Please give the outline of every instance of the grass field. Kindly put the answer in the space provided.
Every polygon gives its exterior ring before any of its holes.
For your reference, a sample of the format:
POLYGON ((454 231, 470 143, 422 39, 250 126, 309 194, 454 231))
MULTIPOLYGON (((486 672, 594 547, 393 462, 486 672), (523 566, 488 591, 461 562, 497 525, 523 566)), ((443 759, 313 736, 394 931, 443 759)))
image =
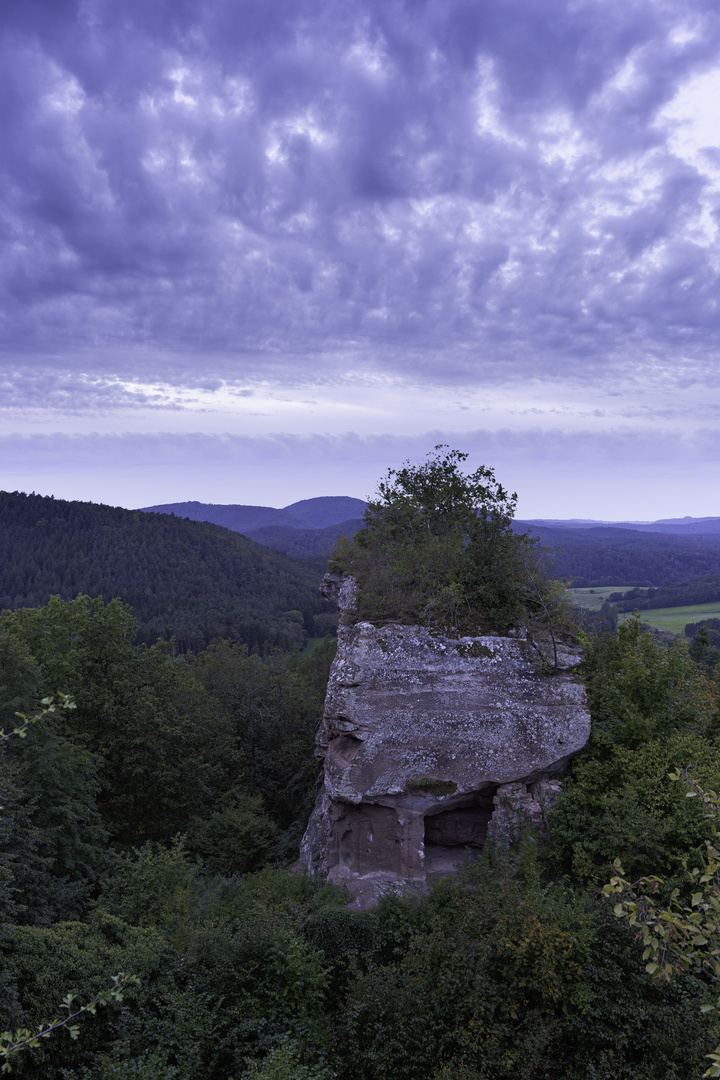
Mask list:
MULTIPOLYGON (((720 602, 705 604, 640 611, 642 621, 655 628, 675 634, 682 634, 687 623, 713 618, 720 618, 720 602)), ((569 589, 575 604, 588 610, 598 610, 612 592, 626 592, 631 586, 624 585, 592 588, 569 589)), ((630 617, 630 613, 622 613, 619 618, 623 621, 630 617)))
POLYGON ((302 655, 304 659, 309 659, 317 649, 321 647, 325 640, 325 637, 310 637, 307 641, 303 650, 302 651, 302 655))
POLYGON ((572 594, 573 602, 578 606, 590 610, 598 610, 607 599, 610 594, 614 592, 624 592, 630 589, 632 586, 622 585, 610 586, 591 588, 572 588, 568 591, 572 594))
MULTIPOLYGON (((640 611, 641 621, 655 628, 677 634, 682 634, 687 623, 693 623, 712 618, 720 618, 720 602, 672 608, 663 608, 652 610, 640 611)), ((620 615, 621 621, 631 617, 629 613, 620 615)))

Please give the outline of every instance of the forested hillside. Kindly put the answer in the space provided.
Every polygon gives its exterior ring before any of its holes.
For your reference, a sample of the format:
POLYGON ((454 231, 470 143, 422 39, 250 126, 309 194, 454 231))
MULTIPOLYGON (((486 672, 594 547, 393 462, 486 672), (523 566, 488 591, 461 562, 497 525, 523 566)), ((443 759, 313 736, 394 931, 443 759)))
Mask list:
POLYGON ((339 537, 352 537, 363 525, 362 519, 354 518, 324 528, 310 529, 290 529, 280 526, 270 526, 255 530, 252 534, 254 540, 276 550, 298 558, 306 558, 321 559, 324 563, 339 537))
MULTIPOLYGON (((560 522, 556 528, 540 522, 515 521, 513 527, 518 532, 527 531, 549 549, 552 572, 556 577, 572 578, 576 587, 598 587, 616 585, 652 587, 709 574, 720 574, 720 535, 715 518, 688 524, 658 523, 658 531, 652 531, 652 526, 569 526, 560 522)), ((295 557, 313 559, 327 558, 339 536, 352 537, 362 526, 361 512, 366 505, 359 500, 345 497, 321 497, 296 503, 282 509, 236 505, 217 505, 194 502, 169 504, 148 508, 198 520, 215 522, 244 534, 273 549, 295 557)))
POLYGON ((69 600, 81 593, 110 599, 117 597, 132 606, 138 622, 138 640, 149 643, 174 636, 179 650, 200 649, 217 637, 239 641, 260 652, 300 645, 315 632, 314 616, 330 610, 317 591, 322 569, 274 552, 226 528, 165 515, 17 493, 0 492, 0 608, 32 607, 46 603, 53 594, 69 600))
POLYGON ((325 560, 339 536, 352 536, 362 525, 361 515, 367 505, 362 500, 344 496, 326 496, 300 501, 281 509, 259 506, 227 504, 208 504, 195 501, 160 505, 144 508, 148 512, 170 513, 193 520, 212 522, 249 536, 257 542, 294 557, 325 560))
POLYGON ((541 527, 516 521, 515 528, 527 531, 550 550, 553 575, 563 578, 572 578, 575 587, 597 587, 616 585, 652 587, 709 574, 720 574, 720 538, 717 534, 677 536, 663 533, 650 533, 612 527, 578 529, 541 527))
MULTIPOLYGON (((695 576, 720 573, 720 538, 719 534, 677 535, 607 527, 587 529, 549 528, 517 521, 513 523, 517 531, 527 531, 549 549, 552 572, 556 577, 571 578, 577 587, 600 587, 606 585, 659 586, 667 582, 682 581, 695 576)), ((324 529, 302 530, 277 524, 255 529, 251 534, 257 541, 277 550, 299 557, 327 557, 339 536, 351 536, 362 527, 362 519, 352 519, 324 529)))
POLYGON ((656 589, 648 589, 634 588, 624 593, 612 593, 608 598, 621 613, 639 609, 646 610, 709 603, 720 600, 720 574, 712 574, 686 581, 666 584, 656 589))

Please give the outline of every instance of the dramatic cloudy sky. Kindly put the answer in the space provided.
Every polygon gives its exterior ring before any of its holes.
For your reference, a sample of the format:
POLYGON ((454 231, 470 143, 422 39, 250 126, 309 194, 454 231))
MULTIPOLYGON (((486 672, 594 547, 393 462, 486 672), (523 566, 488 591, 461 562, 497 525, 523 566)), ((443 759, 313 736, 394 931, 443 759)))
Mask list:
POLYGON ((135 506, 186 498, 278 505, 319 494, 367 495, 385 469, 443 442, 472 453, 470 463, 494 465, 501 480, 518 491, 524 516, 647 517, 720 514, 720 9, 714 0, 5 0, 0 8, 0 487, 135 506))

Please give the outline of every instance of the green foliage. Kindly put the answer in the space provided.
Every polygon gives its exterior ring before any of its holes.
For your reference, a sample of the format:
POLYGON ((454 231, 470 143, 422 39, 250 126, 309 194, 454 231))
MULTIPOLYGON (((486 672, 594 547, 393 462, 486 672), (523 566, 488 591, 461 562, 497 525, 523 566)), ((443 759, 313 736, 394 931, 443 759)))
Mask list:
POLYGON ((685 636, 690 639, 694 638, 701 629, 706 629, 710 644, 717 648, 720 647, 720 619, 706 619, 698 623, 689 623, 685 625, 684 632, 685 636))
POLYGON ((198 865, 188 857, 182 838, 177 840, 168 848, 151 843, 123 855, 118 859, 112 875, 104 884, 98 903, 99 910, 107 912, 131 925, 154 929, 176 942, 181 940, 188 921, 191 885, 199 870, 198 865))
POLYGON ((588 528, 556 528, 532 525, 533 534, 552 551, 552 575, 561 578, 572 577, 577 588, 620 586, 660 586, 667 582, 683 582, 696 577, 720 574, 720 541, 717 536, 700 535, 696 536, 646 532, 612 526, 588 528))
POLYGON ((692 606, 716 601, 720 601, 720 573, 697 577, 689 581, 669 582, 657 588, 644 589, 635 587, 622 594, 612 594, 618 611, 629 612, 638 609, 642 610, 692 606))
POLYGON ((8 731, 0 731, 0 744, 7 742, 13 736, 17 736, 21 739, 26 738, 29 730, 36 723, 46 719, 54 714, 58 708, 67 709, 75 709, 76 705, 69 695, 60 695, 60 700, 57 706, 52 698, 43 698, 40 703, 40 708, 32 715, 17 711, 14 715, 21 722, 8 731))
MULTIPOLYGON (((244 866, 256 868, 260 851, 279 855, 296 846, 311 803, 316 767, 312 752, 335 642, 330 638, 306 660, 300 653, 263 660, 235 642, 217 642, 198 656, 178 657, 167 643, 136 647, 133 613, 117 600, 106 605, 99 599, 81 597, 67 603, 55 598, 43 609, 23 609, 0 617, 4 642, 32 665, 34 693, 53 693, 60 687, 73 693, 76 709, 53 717, 21 743, 16 739, 7 752, 17 759, 26 817, 41 829, 45 854, 52 858, 56 878, 68 873, 79 884, 100 872, 106 851, 106 831, 126 845, 152 840, 168 842, 179 831, 203 832, 200 823, 215 814, 219 831, 223 814, 233 818, 237 838, 244 827, 248 843, 253 826, 232 799, 258 799, 273 811, 269 820, 257 803, 243 810, 261 815, 254 822, 264 838, 244 866), (276 846, 276 826, 284 833, 276 846)), ((54 917, 73 917, 80 909, 56 908, 54 917)), ((18 702, 17 693, 10 687, 8 701, 18 702)), ((18 723, 6 713, 3 723, 18 723)))
POLYGON ((704 1048, 696 1013, 697 997, 686 998, 671 988, 655 988, 639 968, 632 935, 612 927, 594 899, 541 881, 530 844, 516 856, 484 855, 459 883, 446 883, 423 903, 394 900, 380 906, 373 915, 379 937, 397 927, 395 951, 381 959, 368 948, 335 1013, 343 1080, 413 1080, 420 1075, 442 1080, 458 1077, 486 1080, 507 1077, 537 1080, 596 1077, 605 1080, 654 1080, 695 1076, 704 1048), (404 908, 411 933, 404 935, 397 908, 404 908))
MULTIPOLYGON (((710 677, 714 672, 720 659, 720 648, 717 647, 717 643, 720 639, 720 634, 717 630, 713 630, 706 622, 693 627, 691 623, 685 626, 685 636, 693 638, 689 647, 689 655, 710 677), (688 630, 692 628, 695 632, 688 635, 688 630)), ((717 624, 720 620, 711 620, 717 624)))
MULTIPOLYGON (((6 638, 31 651, 40 692, 61 686, 72 691, 78 706, 74 713, 53 728, 52 739, 61 740, 68 763, 74 754, 89 776, 107 829, 125 843, 168 839, 197 819, 226 809, 222 800, 242 777, 243 790, 273 807, 275 821, 285 830, 309 810, 307 800, 316 772, 312 752, 333 645, 330 640, 307 662, 295 656, 266 663, 235 643, 219 642, 197 657, 176 657, 164 642, 148 648, 133 646, 134 620, 125 605, 82 597, 67 603, 54 598, 46 608, 21 610, 1 616, 6 638)), ((40 754, 38 740, 29 740, 17 753, 29 759, 40 754)))
POLYGON ((178 517, 0 491, 0 608, 36 607, 47 604, 53 594, 68 602, 80 593, 118 597, 135 609, 138 640, 149 644, 174 637, 179 651, 202 649, 217 637, 232 638, 263 654, 302 646, 314 615, 329 609, 316 590, 320 574, 305 562, 280 554, 220 526, 178 517), (301 625, 285 614, 293 609, 303 612, 301 625))
MULTIPOLYGON (((20 610, 0 616, 0 629, 30 651, 36 665, 40 692, 55 693, 59 688, 72 694, 78 708, 52 725, 52 736, 72 743, 77 750, 65 752, 84 755, 86 772, 91 773, 105 823, 112 833, 129 840, 172 835, 188 817, 187 809, 177 811, 202 789, 203 768, 198 769, 198 745, 208 734, 199 732, 184 703, 189 688, 185 662, 173 656, 169 645, 159 643, 148 649, 134 647, 135 623, 131 611, 117 600, 104 605, 101 599, 80 597, 67 603, 55 598, 44 608, 20 610)), ((20 747, 12 750, 29 758, 35 750, 35 734, 20 747)))
MULTIPOLYGON (((667 906, 649 895, 663 891, 664 881, 655 875, 646 876, 632 883, 623 877, 625 873, 619 859, 614 862, 615 874, 603 890, 606 896, 615 898, 614 914, 638 929, 638 937, 642 943, 646 971, 660 984, 668 983, 676 974, 696 971, 717 983, 720 978, 720 850, 716 847, 720 818, 720 796, 713 790, 706 791, 685 771, 684 777, 690 788, 685 793, 686 798, 698 798, 708 820, 712 839, 706 840, 706 850, 699 866, 686 865, 684 869, 690 894, 685 900, 679 888, 672 889, 667 906)), ((702 1013, 713 1015, 716 1029, 720 1014, 720 999, 716 993, 702 1007, 702 1013)), ((720 1077, 720 1045, 708 1056, 713 1062, 703 1076, 720 1077)), ((668 774, 671 781, 678 782, 684 774, 680 771, 668 774)))
MULTIPOLYGON (((6 632, 0 626, 0 727, 11 722, 19 712, 29 712, 38 696, 39 684, 39 674, 37 665, 27 644, 14 635, 6 632)), ((22 723, 26 730, 29 725, 22 723)))
POLYGON ((576 608, 576 616, 579 627, 586 635, 613 634, 618 626, 618 620, 617 609, 606 600, 599 609, 591 610, 584 608, 576 608))
POLYGON ((33 802, 25 792, 17 763, 9 760, 5 753, 0 758, 0 934, 12 923, 22 921, 28 911, 28 897, 23 885, 29 882, 33 892, 37 891, 42 895, 48 887, 49 868, 48 859, 41 856, 39 850, 41 839, 39 832, 32 822, 33 802))
POLYGON ((467 476, 460 470, 468 455, 438 445, 424 464, 389 471, 386 479, 379 483, 377 498, 369 502, 364 517, 364 527, 351 540, 339 541, 330 562, 330 569, 354 575, 359 582, 358 617, 376 622, 386 620, 471 630, 486 629, 506 630, 524 620, 528 612, 542 609, 542 582, 533 545, 526 535, 515 535, 511 526, 517 499, 496 480, 493 470, 482 466, 467 476))
POLYGON ((683 642, 667 647, 644 630, 636 618, 624 623, 614 636, 601 637, 588 652, 585 673, 593 730, 588 746, 572 761, 559 804, 549 814, 553 845, 549 860, 556 870, 575 873, 599 885, 605 879, 613 860, 619 855, 634 875, 661 868, 670 875, 679 874, 688 852, 703 847, 704 827, 701 812, 664 781, 676 761, 694 762, 701 780, 712 785, 720 784, 720 769, 716 731, 718 704, 716 689, 696 667, 683 642))
MULTIPOLYGON (((575 760, 553 819, 553 841, 539 853, 529 837, 508 854, 489 850, 456 881, 443 881, 425 901, 390 896, 373 911, 348 911, 348 896, 331 885, 266 867, 293 857, 314 792, 313 745, 335 643, 329 639, 312 653, 261 658, 236 642, 217 641, 198 655, 177 656, 166 643, 137 648, 132 613, 121 603, 82 598, 2 615, 0 622, 0 704, 4 726, 19 726, 14 711, 31 714, 43 694, 72 692, 78 705, 5 740, 0 766, 0 890, 5 924, 0 940, 0 988, 11 1028, 34 1031, 49 1019, 48 1007, 71 991, 84 1003, 107 988, 110 971, 137 971, 144 987, 127 1008, 106 1010, 84 1023, 77 1043, 60 1033, 17 1057, 19 1077, 41 1080, 230 1080, 417 1080, 690 1080, 698 1075, 713 1044, 699 1010, 705 994, 701 971, 661 985, 645 972, 633 930, 612 915, 594 887, 618 853, 633 875, 663 872, 667 891, 680 880, 677 903, 695 913, 692 894, 681 881, 683 866, 707 865, 705 806, 665 779, 676 762, 689 763, 705 788, 720 789, 717 682, 707 679, 684 645, 667 649, 633 622, 590 646, 585 671, 593 720, 592 742, 575 760), (41 925, 72 909, 85 919, 41 925)), ((550 585, 528 582, 521 601, 538 621, 554 602, 550 585)), ((429 553, 441 553, 445 528, 439 504, 428 508, 429 553)), ((412 563, 413 535, 402 525, 399 546, 412 563)), ((283 611, 296 627, 305 617, 300 606, 289 601, 283 611)), ((460 564, 449 584, 465 586, 460 564)), ((390 542, 393 527, 385 521, 378 532, 390 542)), ((446 552, 458 551, 450 528, 446 552)))
MULTIPOLYGON (((10 936, 0 943, 0 959, 12 986, 18 1006, 10 1021, 15 1027, 36 1030, 47 1025, 48 1009, 71 993, 77 1001, 87 1003, 108 992, 111 972, 121 970, 132 971, 142 978, 150 976, 161 967, 165 949, 162 941, 154 931, 132 927, 109 914, 99 913, 89 923, 59 922, 50 927, 15 927, 10 936)), ((19 1057, 17 1067, 18 1075, 42 1078, 54 1076, 59 1068, 84 1059, 105 1046, 118 1018, 114 1010, 103 1010, 102 1014, 81 1024, 81 1037, 77 1044, 61 1036, 45 1040, 37 1048, 19 1057)))
POLYGON ((106 865, 105 847, 107 836, 95 800, 99 789, 97 759, 86 750, 52 732, 53 720, 76 707, 71 698, 63 694, 56 705, 52 698, 44 698, 34 715, 15 714, 20 723, 0 736, 0 793, 2 814, 0 818, 0 924, 4 920, 47 924, 59 918, 75 918, 82 913, 92 882, 106 865), (28 732, 41 720, 40 728, 28 739, 28 732))
POLYGON ((643 629, 637 616, 622 624, 614 636, 601 639, 589 656, 586 672, 589 705, 598 728, 612 732, 615 741, 631 747, 639 745, 646 738, 682 730, 706 733, 716 724, 718 704, 715 690, 698 672, 682 640, 668 648, 643 629))
POLYGON ((328 977, 322 951, 306 939, 301 931, 306 921, 320 910, 343 903, 346 897, 338 890, 300 876, 268 871, 222 882, 200 881, 196 883, 190 931, 176 964, 167 969, 154 994, 143 999, 128 1017, 123 1036, 124 1051, 133 1059, 141 1049, 172 1047, 168 1063, 179 1066, 180 1075, 205 1080, 222 1080, 245 1072, 251 1059, 257 1066, 289 1036, 302 1044, 305 1061, 317 1060, 328 1040, 328 1025, 324 1015, 328 977))
POLYGON ((318 769, 313 755, 315 735, 321 718, 328 672, 335 645, 330 641, 306 663, 296 655, 283 662, 263 662, 258 656, 248 656, 245 649, 230 642, 214 642, 207 650, 190 660, 190 670, 199 687, 198 708, 206 723, 211 720, 218 738, 222 740, 225 765, 225 786, 215 812, 226 812, 228 795, 240 776, 245 793, 261 798, 263 805, 272 809, 274 819, 284 830, 310 810, 307 799, 318 769))
POLYGON ((180 1077, 179 1068, 166 1062, 170 1053, 168 1049, 142 1052, 139 1057, 130 1058, 121 1046, 114 1054, 102 1054, 93 1068, 82 1068, 79 1072, 68 1070, 62 1070, 63 1080, 114 1080, 173 1080, 180 1077))
POLYGON ((332 1080, 334 1073, 325 1067, 319 1068, 303 1064, 303 1057, 302 1046, 296 1041, 289 1039, 283 1039, 280 1046, 270 1052, 261 1063, 251 1062, 247 1071, 243 1075, 242 1080, 332 1080))
POLYGON ((72 1040, 77 1039, 80 1033, 80 1026, 71 1022, 86 1014, 94 1016, 98 1007, 108 1004, 112 1001, 122 1002, 124 988, 129 985, 139 985, 139 978, 121 973, 112 977, 110 987, 99 992, 87 1003, 80 1005, 76 1002, 77 995, 71 992, 65 995, 60 1008, 68 1014, 47 1024, 41 1024, 37 1030, 19 1029, 13 1033, 8 1031, 0 1033, 0 1057, 4 1059, 1 1071, 4 1075, 12 1071, 10 1057, 24 1050, 35 1049, 40 1045, 39 1039, 49 1037, 59 1030, 66 1030, 72 1040))
POLYGON ((225 799, 226 805, 206 818, 196 818, 190 825, 187 842, 190 851, 201 857, 205 873, 229 876, 256 871, 266 865, 278 854, 280 846, 280 831, 277 825, 262 809, 262 800, 239 791, 231 791, 225 799))
POLYGON ((47 724, 33 731, 31 737, 8 748, 8 758, 17 761, 27 807, 31 809, 32 828, 38 830, 34 850, 46 863, 46 873, 38 876, 28 871, 19 851, 14 877, 27 909, 24 920, 46 925, 57 920, 79 918, 84 914, 94 883, 108 866, 107 847, 108 835, 97 802, 100 786, 101 757, 52 730, 47 724))

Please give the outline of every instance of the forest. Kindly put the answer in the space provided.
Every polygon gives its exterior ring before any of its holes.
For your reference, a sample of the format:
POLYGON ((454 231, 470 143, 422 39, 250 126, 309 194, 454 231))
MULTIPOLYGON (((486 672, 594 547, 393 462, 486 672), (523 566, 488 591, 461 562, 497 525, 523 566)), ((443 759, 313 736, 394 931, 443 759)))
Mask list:
MULTIPOLYGON (((708 519, 708 524, 698 520, 693 527, 657 524, 657 532, 649 526, 554 527, 541 522, 513 521, 514 531, 534 536, 548 551, 553 573, 558 578, 573 578, 576 587, 631 586, 655 587, 699 576, 720 573, 720 535, 715 528, 716 519, 708 519)), ((182 503, 151 507, 147 509, 222 525, 251 537, 256 542, 294 557, 313 561, 315 566, 327 559, 339 537, 350 538, 364 526, 360 515, 365 504, 355 499, 326 497, 302 502, 280 510, 266 507, 182 503)))
MULTIPOLYGON (((29 1036, 104 994, 108 1001, 70 1023, 5 1059, 13 1075, 31 1080, 447 1080, 692 1080, 703 1075, 720 1036, 713 969, 680 959, 669 971, 648 971, 647 941, 603 892, 620 865, 628 881, 657 875, 657 904, 697 903, 687 869, 706 867, 713 826, 704 800, 687 794, 720 791, 720 684, 715 670, 694 657, 685 640, 663 644, 632 618, 612 632, 575 627, 586 652, 581 672, 593 721, 590 742, 571 762, 545 835, 525 829, 509 848, 487 847, 457 875, 441 880, 424 899, 389 895, 373 910, 353 911, 343 890, 295 871, 298 844, 315 796, 318 768, 312 752, 336 641, 329 635, 304 651, 290 638, 265 651, 223 635, 179 651, 170 640, 146 641, 130 604, 89 594, 7 606, 0 623, 0 904, 0 1030, 8 1030, 0 1054, 25 1029, 29 1036), (114 977, 125 978, 121 1000, 110 994, 114 977)), ((523 609, 534 619, 533 595, 507 589, 506 575, 533 547, 507 535, 512 498, 485 472, 475 485, 500 511, 469 527, 477 552, 494 552, 490 577, 479 560, 468 576, 444 514, 433 516, 435 532, 411 531, 390 500, 378 504, 357 549, 340 546, 338 558, 365 558, 374 545, 382 555, 396 534, 417 537, 443 568, 439 606, 422 609, 445 619, 458 584, 487 603, 494 588, 496 625, 523 609)), ((413 605, 420 605, 412 540, 398 562, 413 605)), ((382 577, 365 563, 369 600, 382 577)))
POLYGON ((608 598, 621 613, 639 609, 646 610, 708 603, 720 600, 720 573, 698 577, 689 581, 668 583, 656 589, 633 588, 625 592, 612 593, 608 598))
POLYGON ((55 594, 68 601, 80 594, 118 598, 131 605, 137 622, 137 640, 152 645, 158 638, 174 640, 177 651, 204 649, 214 638, 234 640, 262 654, 303 645, 309 636, 322 636, 330 609, 317 592, 325 561, 297 560, 271 550, 225 527, 162 514, 146 513, 97 504, 67 501, 34 495, 0 492, 0 610, 43 605, 55 594))
POLYGON ((632 877, 656 872, 682 890, 684 862, 701 861, 709 827, 701 806, 667 777, 672 768, 689 764, 706 788, 720 788, 718 689, 680 643, 668 649, 633 621, 588 643, 584 674, 593 716, 592 742, 572 763, 551 822, 551 840, 526 834, 510 851, 487 851, 457 879, 446 879, 423 901, 391 897, 371 912, 350 912, 340 890, 289 871, 314 793, 313 741, 334 644, 331 638, 309 657, 293 652, 262 659, 237 643, 217 641, 197 654, 176 655, 168 644, 136 645, 135 620, 125 604, 80 598, 2 616, 2 720, 6 731, 58 689, 71 694, 77 708, 60 708, 32 725, 25 738, 8 738, 1 760, 0 973, 6 1029, 35 1028, 55 1018, 68 991, 89 1002, 120 971, 138 976, 122 1000, 81 1018, 76 1041, 61 1030, 11 1061, 16 1076, 89 1080, 113 1077, 297 1080, 526 1077, 679 1078, 701 1076, 717 1035, 701 1012, 713 986, 691 972, 662 985, 646 974, 635 932, 618 920, 601 892, 617 857, 632 877))
MULTIPOLYGON (((555 528, 519 521, 513 523, 518 532, 528 532, 550 551, 553 574, 559 578, 573 578, 576 587, 637 586, 652 587, 697 576, 720 573, 720 538, 719 534, 675 535, 668 533, 649 533, 614 527, 600 527, 588 529, 555 528)), ((309 559, 327 559, 339 536, 351 537, 363 526, 361 519, 351 519, 324 528, 300 529, 275 524, 253 529, 251 535, 255 541, 291 556, 309 559)))
MULTIPOLYGON (((664 533, 642 532, 614 527, 600 527, 585 529, 551 528, 533 525, 526 528, 552 551, 553 574, 559 578, 571 577, 576 587, 632 586, 658 587, 670 582, 679 582, 706 575, 720 575, 720 539, 717 534, 705 534, 680 536, 664 533)), ((526 526, 517 523, 518 528, 526 526)))

